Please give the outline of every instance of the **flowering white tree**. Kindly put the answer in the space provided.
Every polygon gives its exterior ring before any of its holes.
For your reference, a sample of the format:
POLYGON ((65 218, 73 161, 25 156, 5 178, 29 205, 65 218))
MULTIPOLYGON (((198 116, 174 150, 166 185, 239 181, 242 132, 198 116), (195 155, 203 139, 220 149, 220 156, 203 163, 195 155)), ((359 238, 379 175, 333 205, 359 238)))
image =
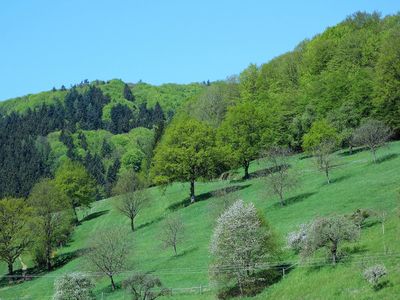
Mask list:
POLYGON ((318 249, 323 248, 327 249, 334 265, 338 260, 338 256, 339 246, 345 241, 352 242, 357 241, 360 235, 360 230, 352 221, 345 217, 340 215, 334 215, 327 217, 321 217, 314 220, 307 230, 305 239, 301 246, 301 254, 305 257, 310 256, 315 253, 318 249))
POLYGON ((79 272, 74 272, 76 273, 64 274, 62 277, 55 281, 55 293, 52 300, 89 300, 94 299, 94 294, 93 296, 92 289, 94 288, 94 284, 90 278, 86 274, 79 272))
POLYGON ((276 252, 276 245, 274 237, 268 225, 258 214, 256 209, 252 203, 246 205, 242 200, 238 200, 220 216, 218 220, 212 236, 210 250, 213 257, 213 262, 210 269, 211 274, 213 278, 218 285, 227 286, 235 282, 243 295, 245 289, 251 286, 256 272, 262 269, 265 263, 267 263, 276 252))

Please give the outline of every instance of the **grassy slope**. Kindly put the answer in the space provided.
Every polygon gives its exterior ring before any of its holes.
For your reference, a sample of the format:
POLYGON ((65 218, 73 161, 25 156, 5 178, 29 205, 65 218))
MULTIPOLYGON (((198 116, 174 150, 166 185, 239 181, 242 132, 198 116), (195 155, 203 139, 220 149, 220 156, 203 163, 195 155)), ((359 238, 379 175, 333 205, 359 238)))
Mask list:
MULTIPOLYGON (((390 148, 381 150, 379 154, 387 159, 376 165, 370 163, 370 154, 366 151, 349 156, 338 154, 337 161, 339 165, 331 174, 335 182, 330 185, 325 184, 323 175, 314 171, 313 159, 303 159, 299 156, 293 157, 293 166, 302 172, 302 186, 290 194, 291 204, 282 208, 277 204, 277 198, 270 196, 265 191, 262 177, 243 182, 232 182, 228 185, 240 185, 244 188, 234 193, 235 197, 254 202, 265 214, 267 219, 282 238, 298 225, 308 221, 319 215, 326 215, 333 212, 342 213, 349 213, 358 208, 369 208, 387 211, 389 215, 386 227, 385 241, 389 254, 399 253, 399 222, 393 210, 398 204, 398 191, 400 180, 400 142, 390 144, 390 148)), ((151 205, 138 216, 137 223, 138 228, 137 232, 128 236, 132 242, 132 253, 129 259, 129 269, 152 271, 160 277, 166 286, 173 288, 185 288, 209 284, 207 269, 209 261, 208 247, 214 221, 214 204, 221 200, 217 198, 210 198, 190 206, 171 211, 168 207, 181 203, 187 196, 189 187, 185 184, 174 184, 163 193, 157 187, 150 190, 152 197, 151 205), (180 254, 174 258, 171 249, 163 250, 159 247, 158 236, 166 213, 181 214, 186 224, 186 241, 178 249, 180 254)), ((367 259, 366 256, 381 255, 383 251, 383 241, 380 224, 363 229, 361 239, 355 246, 350 246, 352 253, 348 261, 334 268, 328 265, 317 267, 297 267, 282 280, 258 295, 255 299, 341 299, 392 299, 400 293, 399 259, 381 256, 377 259, 367 259), (377 292, 368 287, 361 276, 362 265, 376 262, 384 261, 389 271, 389 285, 377 292)), ((88 238, 103 228, 107 228, 121 224, 128 228, 128 220, 122 217, 115 211, 114 206, 118 199, 112 198, 95 203, 90 213, 99 213, 97 217, 87 221, 77 228, 73 236, 73 240, 69 246, 60 250, 58 254, 66 254, 85 248, 88 238)), ((51 296, 54 279, 61 274, 77 270, 91 270, 82 257, 78 257, 55 271, 47 274, 43 277, 12 287, 0 287, 0 298, 46 299, 45 296, 51 296)), ((97 278, 96 291, 99 298, 105 293, 105 299, 124 299, 124 292, 120 291, 110 294, 108 279, 97 278)), ((226 186, 228 182, 216 182, 197 184, 199 194, 214 190, 226 186)), ((195 293, 184 295, 174 295, 170 299, 215 299, 211 293, 201 295, 195 293)), ((251 167, 253 171, 267 167, 263 161, 253 163, 251 167)), ((5 266, 0 264, 0 274, 6 274, 5 266)), ((283 258, 298 259, 291 254, 286 253, 283 258)), ((29 265, 29 258, 24 258, 29 265)))

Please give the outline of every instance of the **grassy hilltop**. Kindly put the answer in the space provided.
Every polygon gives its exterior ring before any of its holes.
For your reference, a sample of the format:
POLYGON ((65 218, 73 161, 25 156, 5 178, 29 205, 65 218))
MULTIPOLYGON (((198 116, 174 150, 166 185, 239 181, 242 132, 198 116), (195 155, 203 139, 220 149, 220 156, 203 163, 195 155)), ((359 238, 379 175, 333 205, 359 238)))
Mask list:
MULTIPOLYGON (((366 208, 387 212, 384 237, 379 222, 373 220, 362 231, 360 241, 348 246, 348 256, 335 268, 323 261, 323 253, 319 253, 312 259, 313 264, 296 264, 284 277, 253 299, 370 299, 374 298, 391 299, 400 292, 400 275, 398 271, 400 266, 399 239, 400 221, 395 211, 399 204, 398 185, 400 178, 400 142, 396 142, 379 152, 381 161, 373 165, 369 151, 363 151, 350 155, 345 150, 335 154, 337 166, 332 173, 333 184, 327 185, 322 174, 316 171, 313 159, 298 155, 292 157, 292 166, 301 172, 301 186, 290 194, 287 206, 281 207, 277 199, 267 192, 263 177, 255 176, 247 181, 212 181, 198 184, 199 201, 193 205, 187 206, 187 185, 175 183, 163 191, 158 188, 150 188, 151 204, 138 216, 136 232, 128 236, 132 244, 128 270, 150 271, 159 276, 165 285, 173 289, 173 294, 169 299, 214 299, 208 276, 208 266, 210 259, 208 248, 217 210, 223 199, 212 192, 230 186, 236 186, 236 191, 224 196, 254 202, 257 208, 261 210, 284 244, 285 235, 300 224, 310 221, 315 217, 335 213, 349 214, 359 208, 366 208), (162 250, 158 239, 164 218, 171 214, 181 214, 186 226, 186 239, 178 248, 178 256, 174 256, 171 249, 162 250), (388 270, 388 285, 376 292, 362 279, 362 267, 377 262, 385 263, 388 270), (201 285, 204 294, 199 294, 201 285), (384 243, 387 249, 384 254, 384 243)), ((48 273, 36 273, 31 281, 13 286, 6 286, 6 278, 1 279, 0 299, 51 299, 54 279, 67 272, 90 269, 84 258, 81 254, 87 245, 87 240, 100 229, 122 225, 128 227, 128 220, 120 215, 115 208, 118 198, 111 198, 96 202, 80 226, 75 230, 71 243, 57 252, 64 261, 55 271, 48 273)), ((121 290, 111 294, 108 278, 96 278, 96 295, 98 299, 123 299, 128 296, 121 290)), ((286 249, 279 259, 283 262, 295 263, 300 259, 290 251, 286 249)), ((269 166, 263 160, 252 162, 250 171, 254 174, 269 166)), ((6 266, 0 264, 0 275, 6 275, 6 266)), ((24 263, 31 265, 29 257, 23 257, 24 263)), ((17 263, 16 268, 22 267, 17 263)), ((119 282, 123 276, 117 278, 119 282)))

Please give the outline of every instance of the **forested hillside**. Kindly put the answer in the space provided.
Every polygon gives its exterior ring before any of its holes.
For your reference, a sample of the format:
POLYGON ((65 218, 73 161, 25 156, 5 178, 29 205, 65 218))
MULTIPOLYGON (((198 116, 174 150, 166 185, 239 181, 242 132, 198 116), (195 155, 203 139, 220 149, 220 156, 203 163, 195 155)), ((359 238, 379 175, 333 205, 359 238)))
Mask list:
POLYGON ((54 280, 45 277, 80 276, 97 297, 120 299, 128 293, 139 299, 138 290, 145 288, 154 296, 175 299, 195 299, 245 297, 296 299, 374 298, 378 295, 389 300, 398 294, 399 279, 398 216, 399 178, 400 98, 400 15, 384 16, 359 12, 310 39, 301 42, 291 51, 260 65, 251 64, 238 75, 228 77, 224 80, 183 85, 171 84, 155 86, 140 82, 135 84, 125 83, 120 80, 82 82, 69 88, 61 88, 0 103, 0 196, 0 220, 5 238, 0 239, 0 257, 7 265, 0 265, 5 277, 0 282, 0 294, 39 297, 53 286, 54 280), (206 295, 175 295, 174 290, 200 286, 199 292, 206 295), (19 270, 22 258, 29 263, 29 268, 19 270), (83 275, 70 275, 70 271, 85 271, 83 275), (160 254, 162 249, 169 249, 172 255, 160 254), (7 279, 18 287, 5 287, 7 279), (9 219, 20 221, 16 227, 9 219))
MULTIPOLYGON (((84 81, 67 89, 63 86, 58 90, 54 88, 51 91, 0 102, 0 144, 1 148, 0 167, 0 196, 26 196, 34 184, 41 178, 52 176, 62 160, 69 159, 80 161, 95 178, 101 190, 113 184, 114 178, 121 169, 133 168, 139 172, 145 158, 149 161, 153 147, 162 134, 165 124, 169 122, 178 107, 205 88, 203 84, 177 85, 169 84, 156 87, 143 83, 128 85, 120 80, 112 80, 108 82, 98 81, 90 82, 84 81)), ((98 197, 107 195, 103 193, 98 197)))

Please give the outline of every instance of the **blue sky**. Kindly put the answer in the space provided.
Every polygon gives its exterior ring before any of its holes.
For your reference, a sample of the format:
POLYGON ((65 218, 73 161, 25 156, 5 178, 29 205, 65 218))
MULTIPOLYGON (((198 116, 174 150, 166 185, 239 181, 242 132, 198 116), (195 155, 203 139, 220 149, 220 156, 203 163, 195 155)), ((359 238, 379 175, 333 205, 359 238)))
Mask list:
POLYGON ((394 0, 390 1, 306 1, 205 0, 199 1, 183 0, 179 1, 169 0, 108 0, 4 0, 0 5, 0 100, 59 87, 63 84, 67 86, 85 80, 120 78, 128 82, 144 81, 155 84, 171 82, 184 83, 197 81, 223 79, 230 75, 239 73, 250 63, 263 63, 276 56, 292 49, 304 38, 309 38, 342 20, 347 16, 358 10, 370 12, 376 10, 384 15, 398 12, 400 3, 394 0))

